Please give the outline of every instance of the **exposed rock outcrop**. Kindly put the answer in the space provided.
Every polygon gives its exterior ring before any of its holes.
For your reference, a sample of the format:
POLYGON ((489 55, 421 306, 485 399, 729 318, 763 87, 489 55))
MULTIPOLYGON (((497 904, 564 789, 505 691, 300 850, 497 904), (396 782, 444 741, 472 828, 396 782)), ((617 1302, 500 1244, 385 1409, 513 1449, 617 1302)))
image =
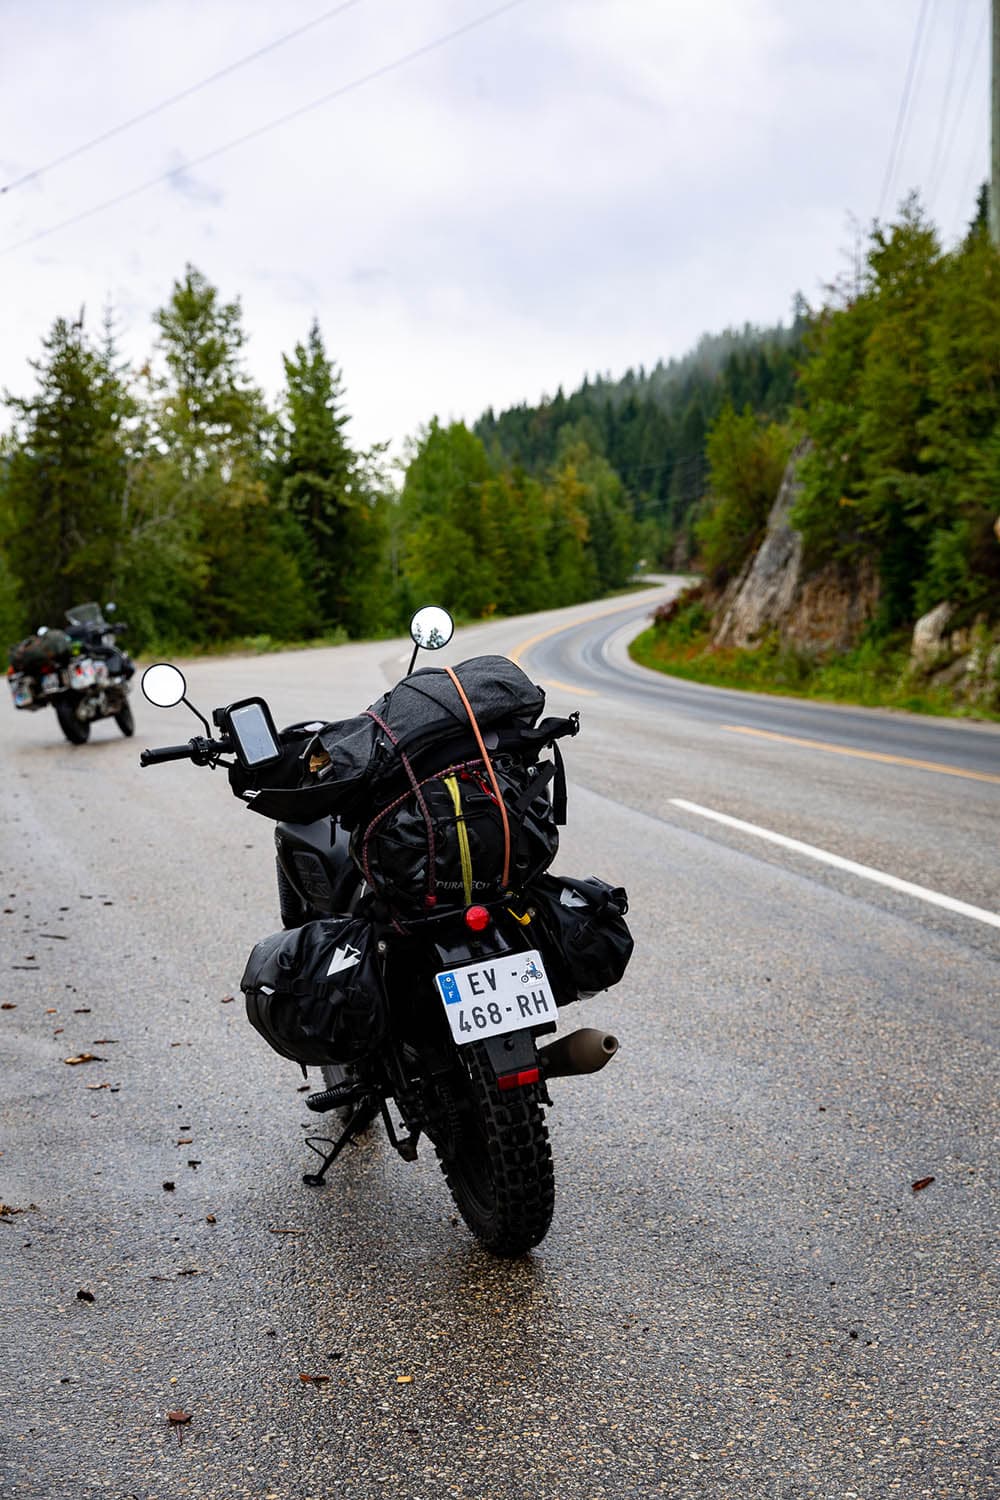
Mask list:
POLYGON ((802 537, 790 523, 790 514, 801 488, 796 470, 809 445, 801 444, 792 455, 770 514, 764 541, 719 602, 712 644, 750 649, 775 632, 783 643, 812 651, 850 649, 878 607, 879 581, 875 567, 867 562, 849 571, 834 564, 804 573, 802 537))
POLYGON ((917 620, 913 633, 911 651, 911 662, 916 669, 926 670, 938 664, 947 653, 946 630, 954 611, 951 603, 943 602, 917 620))

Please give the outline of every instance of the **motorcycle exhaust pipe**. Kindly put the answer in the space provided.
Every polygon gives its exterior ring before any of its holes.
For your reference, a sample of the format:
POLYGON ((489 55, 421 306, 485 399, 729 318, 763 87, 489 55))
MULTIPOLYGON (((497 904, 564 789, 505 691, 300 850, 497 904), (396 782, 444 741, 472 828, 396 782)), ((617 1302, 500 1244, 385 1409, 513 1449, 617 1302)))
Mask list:
POLYGON ((576 1031, 538 1048, 539 1065, 543 1078, 547 1079, 563 1076, 573 1076, 597 1072, 607 1064, 619 1049, 618 1039, 613 1035, 594 1028, 582 1028, 576 1031))

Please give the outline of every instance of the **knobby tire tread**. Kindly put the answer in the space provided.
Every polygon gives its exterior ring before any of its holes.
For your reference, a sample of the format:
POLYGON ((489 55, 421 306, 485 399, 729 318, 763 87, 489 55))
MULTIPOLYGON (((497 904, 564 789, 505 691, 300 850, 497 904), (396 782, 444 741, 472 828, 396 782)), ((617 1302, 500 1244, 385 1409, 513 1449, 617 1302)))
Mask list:
POLYGON ((469 1228, 485 1247, 498 1256, 519 1257, 541 1242, 550 1227, 554 1209, 555 1185, 549 1138, 537 1084, 501 1092, 486 1051, 474 1042, 462 1048, 471 1083, 471 1105, 478 1113, 482 1136, 472 1129, 453 1151, 435 1147, 451 1194, 469 1228), (467 1182, 467 1172, 481 1175, 485 1165, 492 1202, 488 1207, 467 1182))

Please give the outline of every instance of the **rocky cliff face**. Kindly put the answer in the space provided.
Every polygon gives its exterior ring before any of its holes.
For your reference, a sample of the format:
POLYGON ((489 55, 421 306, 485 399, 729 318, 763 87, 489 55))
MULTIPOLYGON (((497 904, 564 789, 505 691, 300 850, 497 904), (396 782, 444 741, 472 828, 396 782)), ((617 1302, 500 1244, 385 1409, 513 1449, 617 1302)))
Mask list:
POLYGON ((791 525, 788 517, 800 490, 797 467, 807 448, 803 443, 792 455, 770 514, 764 541, 734 582, 727 589, 716 612, 713 645, 751 648, 776 631, 782 643, 813 651, 847 649, 855 644, 865 624, 873 617, 879 600, 878 576, 871 565, 849 573, 832 563, 807 574, 803 568, 802 537, 791 525))

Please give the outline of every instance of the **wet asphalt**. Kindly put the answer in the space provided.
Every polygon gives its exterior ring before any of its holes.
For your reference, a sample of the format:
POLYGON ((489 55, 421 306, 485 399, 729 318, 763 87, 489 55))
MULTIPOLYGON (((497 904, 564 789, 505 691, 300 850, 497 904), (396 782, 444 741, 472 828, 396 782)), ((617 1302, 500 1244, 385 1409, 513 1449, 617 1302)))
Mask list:
MULTIPOLYGON (((565 1013, 565 1026, 604 1024, 621 1036, 621 1054, 598 1076, 552 1083, 557 1202, 551 1233, 531 1257, 504 1263, 479 1252, 453 1209, 431 1153, 404 1164, 377 1131, 346 1156, 322 1191, 301 1185, 309 1160, 302 1077, 249 1030, 237 985, 251 943, 277 926, 270 825, 235 802, 222 775, 179 764, 139 771, 138 749, 188 738, 195 721, 136 702, 135 740, 102 723, 84 748, 61 743, 54 715, 0 711, 2 854, 0 861, 0 1495, 25 1499, 357 1500, 382 1494, 406 1500, 678 1496, 678 1500, 993 1499, 999 1492, 997 1339, 997 1018, 1000 930, 680 810, 674 797, 730 814, 995 912, 1000 910, 1000 732, 891 716, 815 709, 808 723, 769 699, 767 726, 783 740, 754 738, 760 699, 674 692, 657 678, 631 681, 623 644, 649 606, 626 599, 461 632, 446 659, 527 645, 522 658, 558 713, 579 707, 584 729, 567 748, 571 815, 556 868, 626 884, 637 951, 623 984, 565 1013), (787 742, 838 739, 897 757, 875 762, 787 742), (979 780, 898 763, 906 758, 977 770, 979 780)), ((203 709, 259 690, 283 721, 356 712, 406 669, 401 642, 192 664, 189 694, 203 709)))

